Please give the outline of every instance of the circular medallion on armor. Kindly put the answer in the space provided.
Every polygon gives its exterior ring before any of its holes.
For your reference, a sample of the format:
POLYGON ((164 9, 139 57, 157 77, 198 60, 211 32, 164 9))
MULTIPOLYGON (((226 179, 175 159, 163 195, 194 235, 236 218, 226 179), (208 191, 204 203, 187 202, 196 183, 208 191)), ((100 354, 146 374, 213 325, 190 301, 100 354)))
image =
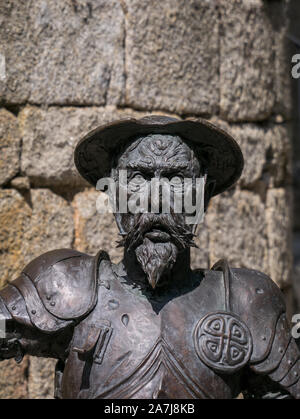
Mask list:
POLYGON ((206 365, 219 372, 226 373, 234 373, 245 365, 249 360, 252 350, 252 339, 251 334, 247 326, 236 316, 227 312, 220 311, 208 314, 198 322, 194 331, 194 342, 196 351, 199 357, 206 365))

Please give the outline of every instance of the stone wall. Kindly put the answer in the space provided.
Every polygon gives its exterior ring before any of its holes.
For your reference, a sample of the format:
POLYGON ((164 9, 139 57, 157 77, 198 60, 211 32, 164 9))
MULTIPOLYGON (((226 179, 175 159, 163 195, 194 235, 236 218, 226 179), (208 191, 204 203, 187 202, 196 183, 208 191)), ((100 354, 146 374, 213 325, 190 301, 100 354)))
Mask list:
MULTIPOLYGON (((288 0, 65 0, 49 1, 3 0, 0 4, 0 56, 6 60, 6 77, 0 80, 1 109, 0 114, 0 268, 1 287, 12 280, 26 263, 43 252, 57 248, 72 247, 94 255, 99 248, 109 250, 115 262, 122 256, 119 249, 110 249, 117 237, 117 231, 111 216, 101 217, 96 212, 95 201, 98 195, 76 173, 73 162, 73 148, 82 134, 102 123, 129 116, 138 117, 151 113, 175 115, 181 118, 203 116, 229 130, 241 145, 245 158, 245 170, 237 186, 212 201, 197 240, 200 248, 193 251, 193 266, 208 267, 224 256, 234 265, 264 270, 287 294, 290 288, 291 270, 291 137, 290 122, 292 105, 289 82, 290 60, 286 43, 288 0)), ((12 360, 0 364, 0 398, 51 398, 53 393, 52 360, 29 358, 17 367, 12 360)))
MULTIPOLYGON (((299 217, 300 211, 300 79, 296 79, 292 81, 293 105, 293 155, 293 178, 294 200, 294 225, 293 246, 294 266, 293 279, 294 291, 297 301, 297 312, 299 312, 300 306, 300 215, 299 217)), ((300 27, 299 23, 300 19, 300 3, 296 0, 292 0, 290 8, 290 35, 292 46, 291 55, 300 54, 300 27)))

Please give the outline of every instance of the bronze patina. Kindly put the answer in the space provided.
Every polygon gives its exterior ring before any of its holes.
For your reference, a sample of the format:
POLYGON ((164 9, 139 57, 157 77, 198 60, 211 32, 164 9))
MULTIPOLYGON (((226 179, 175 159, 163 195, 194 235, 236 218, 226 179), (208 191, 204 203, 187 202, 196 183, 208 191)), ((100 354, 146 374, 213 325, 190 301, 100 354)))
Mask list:
MULTIPOLYGON (((100 250, 95 257, 72 250, 62 249, 45 253, 26 266, 20 276, 0 291, 0 314, 6 321, 6 338, 1 340, 0 359, 14 358, 20 363, 25 354, 56 358, 55 398, 71 398, 202 399, 234 398, 242 392, 246 398, 300 398, 300 352, 291 334, 282 293, 271 279, 257 270, 233 268, 223 259, 209 269, 190 269, 190 247, 194 245, 195 225, 186 223, 185 214, 172 211, 167 214, 162 211, 137 213, 115 211, 115 215, 121 238, 119 245, 124 247, 124 258, 119 264, 113 264, 106 252, 100 250)), ((129 180, 136 184, 146 183, 155 178, 205 178, 204 203, 205 211, 211 198, 233 185, 240 176, 243 166, 243 157, 239 147, 231 136, 204 120, 181 120, 160 116, 152 116, 139 120, 132 119, 119 121, 103 126, 90 133, 79 142, 75 151, 75 164, 81 175, 94 186, 100 178, 111 176, 119 187, 119 170, 126 170, 129 180)))

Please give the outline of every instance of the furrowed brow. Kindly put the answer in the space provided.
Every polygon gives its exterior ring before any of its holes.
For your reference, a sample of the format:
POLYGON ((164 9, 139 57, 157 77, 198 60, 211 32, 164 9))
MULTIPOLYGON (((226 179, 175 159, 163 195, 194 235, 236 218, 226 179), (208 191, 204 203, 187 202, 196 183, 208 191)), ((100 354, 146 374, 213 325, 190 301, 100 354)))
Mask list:
POLYGON ((171 171, 182 170, 188 168, 189 164, 190 163, 181 163, 175 162, 177 163, 171 163, 163 165, 160 165, 161 168, 165 170, 171 171))
MULTIPOLYGON (((166 171, 173 171, 186 169, 189 165, 189 163, 168 163, 166 164, 159 164, 155 167, 166 171)), ((127 168, 138 170, 144 170, 148 171, 153 169, 154 168, 145 164, 146 165, 144 165, 139 162, 132 162, 127 164, 127 168)))
POLYGON ((150 170, 153 169, 149 166, 145 164, 146 165, 144 165, 139 162, 131 162, 127 164, 127 168, 137 170, 150 170))

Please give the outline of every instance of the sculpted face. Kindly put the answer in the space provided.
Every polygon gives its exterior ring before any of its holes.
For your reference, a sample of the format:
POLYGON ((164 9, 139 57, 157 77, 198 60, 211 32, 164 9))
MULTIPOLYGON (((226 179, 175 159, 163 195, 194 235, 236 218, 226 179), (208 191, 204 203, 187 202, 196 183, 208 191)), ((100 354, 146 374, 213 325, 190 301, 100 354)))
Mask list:
MULTIPOLYGON (((185 223, 185 213, 174 213, 174 203, 171 198, 170 213, 162 213, 161 202, 158 203, 158 211, 134 214, 129 212, 115 214, 117 223, 123 238, 122 243, 125 247, 125 251, 134 251, 137 259, 145 273, 151 286, 155 288, 162 277, 167 275, 173 267, 179 252, 193 245, 193 226, 185 223)), ((127 170, 128 200, 136 190, 142 190, 154 178, 158 180, 167 179, 175 186, 181 185, 184 178, 194 179, 202 175, 199 161, 195 156, 193 151, 178 137, 158 134, 139 138, 132 143, 121 155, 112 174, 119 182, 118 187, 123 188, 117 173, 121 170, 127 170)), ((163 198, 161 192, 159 199, 163 198)))

